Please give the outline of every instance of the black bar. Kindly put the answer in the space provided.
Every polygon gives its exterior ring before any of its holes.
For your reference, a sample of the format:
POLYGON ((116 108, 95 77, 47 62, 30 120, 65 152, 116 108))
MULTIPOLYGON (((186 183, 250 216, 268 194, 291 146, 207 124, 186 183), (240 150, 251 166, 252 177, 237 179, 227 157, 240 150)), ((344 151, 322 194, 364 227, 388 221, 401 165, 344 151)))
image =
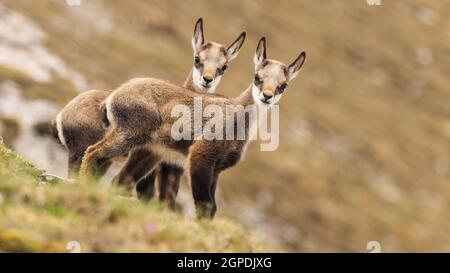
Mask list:
POLYGON ((448 269, 447 261, 450 257, 448 254, 388 254, 384 253, 370 254, 365 253, 357 254, 315 254, 281 253, 272 254, 266 253, 259 254, 255 253, 186 253, 146 254, 142 253, 136 254, 90 254, 82 253, 80 254, 0 254, 0 262, 2 269, 11 268, 15 271, 28 268, 35 270, 39 269, 47 273, 52 271, 61 272, 67 270, 75 270, 79 272, 90 272, 97 269, 104 273, 106 269, 128 272, 136 270, 147 272, 319 272, 332 269, 332 271, 341 270, 363 272, 367 270, 376 270, 380 272, 387 272, 397 268, 402 270, 401 272, 411 269, 417 270, 422 268, 429 272, 433 266, 443 265, 439 268, 448 269))

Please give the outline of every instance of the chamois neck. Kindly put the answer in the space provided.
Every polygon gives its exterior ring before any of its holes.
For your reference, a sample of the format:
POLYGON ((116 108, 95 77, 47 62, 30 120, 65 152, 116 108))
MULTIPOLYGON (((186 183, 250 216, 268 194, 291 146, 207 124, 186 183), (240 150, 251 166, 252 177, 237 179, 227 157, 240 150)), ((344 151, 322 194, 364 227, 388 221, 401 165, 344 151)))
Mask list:
POLYGON ((255 104, 254 101, 252 93, 252 88, 253 84, 250 84, 248 88, 239 95, 238 97, 234 99, 235 104, 244 106, 250 106, 255 104))
POLYGON ((183 87, 190 90, 197 92, 201 92, 201 90, 198 90, 198 89, 194 83, 193 80, 193 69, 195 68, 192 68, 186 79, 183 84, 183 87))
POLYGON ((249 116, 249 119, 246 118, 246 115, 241 115, 241 118, 244 118, 246 134, 245 135, 245 141, 247 142, 254 137, 254 134, 256 134, 257 129, 259 126, 260 117, 266 116, 269 107, 262 106, 258 104, 258 103, 254 101, 253 92, 253 84, 249 84, 251 85, 236 98, 234 100, 234 104, 243 106, 246 110, 242 111, 249 111, 252 115, 249 116))

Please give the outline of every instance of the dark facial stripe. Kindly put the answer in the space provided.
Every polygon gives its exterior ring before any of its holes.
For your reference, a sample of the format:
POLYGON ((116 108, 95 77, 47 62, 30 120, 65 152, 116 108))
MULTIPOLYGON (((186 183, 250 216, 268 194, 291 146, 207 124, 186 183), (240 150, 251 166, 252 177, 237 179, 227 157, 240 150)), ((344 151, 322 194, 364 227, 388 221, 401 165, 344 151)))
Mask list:
POLYGON ((288 79, 288 69, 289 68, 285 67, 283 69, 284 74, 286 79, 288 79))
POLYGON ((209 42, 207 42, 201 46, 200 50, 205 50, 211 47, 213 45, 209 42))
POLYGON ((225 55, 223 56, 227 56, 227 52, 226 48, 222 46, 221 48, 220 46, 220 51, 225 55))

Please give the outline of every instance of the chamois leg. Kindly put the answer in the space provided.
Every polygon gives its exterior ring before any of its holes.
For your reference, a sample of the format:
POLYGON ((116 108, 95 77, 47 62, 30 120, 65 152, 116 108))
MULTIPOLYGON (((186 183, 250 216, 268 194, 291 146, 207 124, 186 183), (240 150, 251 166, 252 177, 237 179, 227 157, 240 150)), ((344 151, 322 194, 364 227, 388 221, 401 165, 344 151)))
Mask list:
POLYGON ((158 175, 159 184, 160 188, 159 189, 160 193, 159 198, 160 201, 167 204, 170 209, 174 210, 176 207, 176 197, 178 193, 180 184, 181 177, 183 173, 183 168, 170 164, 165 163, 161 163, 161 169, 158 175))
MULTIPOLYGON (((138 183, 140 179, 144 178, 148 173, 150 173, 160 160, 159 156, 155 155, 147 149, 141 148, 137 148, 132 151, 129 156, 124 166, 120 171, 119 174, 114 177, 113 183, 118 185, 123 186, 131 193, 135 187, 138 183)), ((153 192, 152 188, 144 191, 148 193, 153 192)), ((149 187, 153 187, 153 185, 148 184, 149 187)), ((147 198, 150 199, 151 195, 147 198)))
POLYGON ((216 170, 213 175, 212 181, 210 189, 210 193, 212 197, 212 201, 213 203, 211 213, 211 218, 213 218, 214 217, 217 210, 216 197, 216 188, 218 180, 219 174, 218 170, 217 172, 216 170))
POLYGON ((136 187, 137 194, 139 199, 144 201, 146 202, 150 201, 153 197, 155 193, 156 170, 153 170, 145 176, 140 179, 136 187))
POLYGON ((110 160, 103 160, 99 166, 98 166, 97 170, 97 174, 101 177, 103 177, 106 173, 113 162, 110 160))
POLYGON ((211 212, 215 212, 213 195, 211 193, 211 186, 213 181, 214 173, 214 168, 206 163, 204 160, 198 159, 197 160, 193 155, 190 160, 190 178, 193 196, 196 208, 198 218, 209 217, 207 218, 212 218, 214 214, 211 212))
MULTIPOLYGON (((73 179, 77 179, 79 175, 81 164, 82 164, 83 154, 79 153, 69 153, 68 164, 68 177, 73 179)), ((108 161, 102 162, 102 163, 98 168, 97 172, 102 176, 106 173, 110 166, 111 166, 112 162, 107 160, 108 161)))
POLYGON ((73 152, 69 152, 68 163, 68 177, 71 178, 75 179, 79 177, 78 176, 80 168, 82 161, 83 155, 78 153, 73 152))
POLYGON ((117 133, 116 131, 112 130, 107 133, 104 138, 97 143, 91 146, 87 149, 82 162, 80 170, 80 179, 85 181, 91 176, 97 180, 101 178, 103 169, 107 166, 111 159, 126 154, 131 150, 133 146, 134 140, 133 138, 124 134, 117 133))

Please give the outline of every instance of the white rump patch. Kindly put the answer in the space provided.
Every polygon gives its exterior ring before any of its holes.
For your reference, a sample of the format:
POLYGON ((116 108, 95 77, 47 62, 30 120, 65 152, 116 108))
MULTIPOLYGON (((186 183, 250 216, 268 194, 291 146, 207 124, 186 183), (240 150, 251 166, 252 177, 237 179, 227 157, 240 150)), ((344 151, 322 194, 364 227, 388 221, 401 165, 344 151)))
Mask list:
POLYGON ((107 97, 105 102, 106 112, 107 118, 112 127, 114 123, 113 115, 111 111, 112 103, 113 94, 112 94, 107 97))
POLYGON ((67 145, 66 140, 64 134, 62 120, 62 112, 61 112, 57 115, 56 120, 56 122, 58 137, 61 143, 67 148, 67 145))

